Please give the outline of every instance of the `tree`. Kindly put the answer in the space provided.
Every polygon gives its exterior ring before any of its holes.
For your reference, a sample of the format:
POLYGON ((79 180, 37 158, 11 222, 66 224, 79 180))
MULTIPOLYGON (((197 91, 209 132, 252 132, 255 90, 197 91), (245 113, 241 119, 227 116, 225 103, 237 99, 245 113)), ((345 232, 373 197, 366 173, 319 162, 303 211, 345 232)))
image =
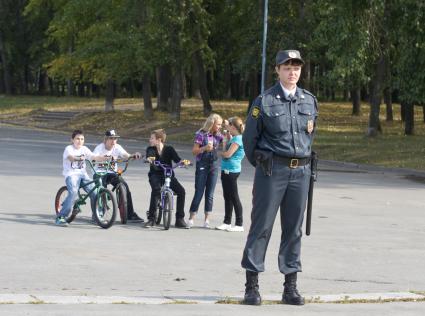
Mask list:
POLYGON ((425 23, 425 3, 411 0, 401 1, 396 2, 399 15, 399 21, 396 36, 398 40, 397 47, 400 47, 397 62, 397 84, 400 91, 399 98, 402 104, 405 115, 405 135, 414 135, 414 104, 423 104, 425 101, 425 74, 422 70, 425 66, 425 31, 424 27, 425 23))

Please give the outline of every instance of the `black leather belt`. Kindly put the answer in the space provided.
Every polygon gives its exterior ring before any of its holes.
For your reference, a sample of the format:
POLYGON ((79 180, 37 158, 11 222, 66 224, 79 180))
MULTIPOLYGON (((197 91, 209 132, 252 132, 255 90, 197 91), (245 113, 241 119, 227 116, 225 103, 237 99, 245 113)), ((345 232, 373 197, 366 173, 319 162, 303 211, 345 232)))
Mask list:
POLYGON ((309 164, 311 159, 310 157, 304 158, 291 158, 280 156, 274 155, 273 158, 273 160, 278 161, 286 165, 290 168, 296 168, 302 166, 308 165, 309 164))

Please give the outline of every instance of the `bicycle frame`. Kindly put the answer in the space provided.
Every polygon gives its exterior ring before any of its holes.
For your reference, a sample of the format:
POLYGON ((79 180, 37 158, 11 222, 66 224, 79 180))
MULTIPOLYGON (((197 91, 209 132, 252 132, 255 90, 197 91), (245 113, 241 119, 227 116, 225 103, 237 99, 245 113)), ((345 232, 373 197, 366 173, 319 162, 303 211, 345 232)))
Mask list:
MULTIPOLYGON (((85 160, 93 171, 94 175, 97 175, 96 179, 94 179, 81 185, 81 182, 78 192, 78 199, 75 203, 75 204, 78 208, 80 211, 80 205, 85 205, 87 200, 92 193, 96 191, 96 195, 98 193, 99 189, 104 187, 102 181, 102 177, 106 175, 107 174, 106 170, 105 172, 97 172, 94 167, 94 166, 91 160, 85 159, 85 160), (83 193, 81 193, 80 189, 83 189, 92 184, 94 184, 94 186, 89 192, 83 193)), ((110 167, 111 161, 107 161, 107 169, 111 168, 110 167)))
POLYGON ((156 160, 152 162, 154 165, 162 168, 164 173, 165 180, 163 185, 161 188, 161 206, 163 210, 164 208, 164 203, 165 193, 168 192, 171 194, 171 210, 174 210, 174 193, 172 189, 170 188, 171 178, 173 174, 173 169, 184 167, 185 165, 181 162, 178 163, 173 166, 169 166, 161 163, 160 161, 156 160))

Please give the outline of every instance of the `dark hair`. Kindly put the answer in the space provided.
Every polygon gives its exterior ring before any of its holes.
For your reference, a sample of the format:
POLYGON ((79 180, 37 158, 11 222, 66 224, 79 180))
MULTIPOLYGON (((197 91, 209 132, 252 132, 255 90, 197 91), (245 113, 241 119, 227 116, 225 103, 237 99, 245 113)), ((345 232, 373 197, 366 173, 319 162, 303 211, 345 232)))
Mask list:
POLYGON ((283 65, 301 66, 302 68, 303 64, 300 60, 295 59, 291 59, 289 60, 284 63, 280 64, 276 67, 278 67, 278 70, 282 64, 283 65))
POLYGON ((74 130, 72 134, 72 137, 70 138, 74 139, 77 135, 84 135, 84 132, 81 130, 77 130, 79 129, 75 130, 74 130))

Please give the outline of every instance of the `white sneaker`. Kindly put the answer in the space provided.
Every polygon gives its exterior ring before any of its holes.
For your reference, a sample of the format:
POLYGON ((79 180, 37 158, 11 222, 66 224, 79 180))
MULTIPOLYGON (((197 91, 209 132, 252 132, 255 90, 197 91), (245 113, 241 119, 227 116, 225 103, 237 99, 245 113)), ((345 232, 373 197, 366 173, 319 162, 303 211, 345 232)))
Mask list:
POLYGON ((236 226, 232 227, 231 227, 227 229, 225 229, 229 232, 244 232, 244 230, 243 226, 236 226))
POLYGON ((203 227, 207 229, 210 229, 210 225, 208 220, 204 222, 203 227))
POLYGON ((194 226, 194 222, 193 219, 189 219, 186 224, 187 224, 187 227, 190 228, 194 226))
POLYGON ((230 224, 226 224, 224 223, 219 226, 216 226, 215 229, 218 230, 223 230, 221 231, 227 230, 231 228, 231 225, 230 224))

